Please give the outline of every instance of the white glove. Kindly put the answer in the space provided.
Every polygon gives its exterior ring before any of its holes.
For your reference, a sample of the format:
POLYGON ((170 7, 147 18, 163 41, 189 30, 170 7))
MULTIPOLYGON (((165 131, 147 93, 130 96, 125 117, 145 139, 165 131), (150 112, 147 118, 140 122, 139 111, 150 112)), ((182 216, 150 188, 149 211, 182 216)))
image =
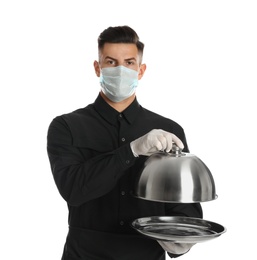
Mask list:
POLYGON ((163 241, 157 240, 160 245, 161 245, 164 250, 170 253, 175 254, 184 254, 188 252, 195 243, 175 243, 167 241, 163 241))
POLYGON ((159 129, 154 129, 145 135, 135 140, 130 143, 131 149, 134 155, 134 156, 138 157, 140 155, 144 155, 149 156, 154 153, 160 151, 164 151, 169 152, 172 148, 173 141, 177 146, 183 150, 184 146, 181 140, 175 135, 169 132, 159 129))

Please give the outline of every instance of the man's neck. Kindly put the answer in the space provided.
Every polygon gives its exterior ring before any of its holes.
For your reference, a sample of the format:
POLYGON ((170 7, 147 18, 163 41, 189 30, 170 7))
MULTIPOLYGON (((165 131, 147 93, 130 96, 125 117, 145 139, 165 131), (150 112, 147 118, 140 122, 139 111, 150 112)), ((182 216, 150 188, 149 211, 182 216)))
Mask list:
POLYGON ((124 111, 134 100, 135 98, 135 94, 134 94, 130 97, 120 102, 114 102, 110 100, 101 92, 100 93, 100 94, 107 103, 117 111, 120 112, 124 111))

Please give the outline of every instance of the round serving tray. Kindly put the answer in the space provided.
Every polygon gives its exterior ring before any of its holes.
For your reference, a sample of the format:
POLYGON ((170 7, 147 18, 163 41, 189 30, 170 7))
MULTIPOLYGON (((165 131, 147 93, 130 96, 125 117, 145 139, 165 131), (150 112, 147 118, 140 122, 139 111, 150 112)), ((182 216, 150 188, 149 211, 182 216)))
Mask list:
POLYGON ((150 238, 157 240, 161 240, 168 241, 176 243, 197 243, 206 241, 217 237, 226 232, 226 228, 221 225, 217 223, 205 220, 198 218, 182 217, 158 216, 149 217, 141 218, 137 219, 132 222, 132 227, 140 233, 150 238))

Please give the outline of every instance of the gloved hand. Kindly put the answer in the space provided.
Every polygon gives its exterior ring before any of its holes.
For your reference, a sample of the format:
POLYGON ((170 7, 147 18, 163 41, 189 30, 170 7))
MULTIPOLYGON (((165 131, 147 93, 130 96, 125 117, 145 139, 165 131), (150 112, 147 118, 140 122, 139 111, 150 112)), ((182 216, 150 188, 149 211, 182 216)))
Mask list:
POLYGON ((167 241, 163 241, 157 240, 160 245, 161 245, 164 250, 170 253, 175 254, 184 254, 188 252, 195 243, 175 243, 167 241))
POLYGON ((154 153, 158 151, 164 151, 168 152, 172 149, 172 145, 173 141, 179 148, 183 149, 185 147, 184 146, 181 140, 175 135, 169 132, 159 129, 154 129, 149 132, 143 136, 131 142, 130 144, 133 154, 137 157, 140 155, 144 155, 149 156, 154 153))

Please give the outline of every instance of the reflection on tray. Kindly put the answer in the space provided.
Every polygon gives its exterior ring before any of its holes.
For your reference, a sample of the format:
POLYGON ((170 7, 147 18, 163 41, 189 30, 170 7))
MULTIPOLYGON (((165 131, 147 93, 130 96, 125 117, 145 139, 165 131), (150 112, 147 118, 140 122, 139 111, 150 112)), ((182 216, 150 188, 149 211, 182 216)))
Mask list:
POLYGON ((146 226, 143 228, 142 229, 147 232, 169 235, 186 236, 202 236, 206 235, 217 234, 217 232, 213 230, 205 229, 206 228, 196 227, 196 226, 192 228, 190 227, 181 227, 183 226, 178 227, 173 225, 163 225, 157 226, 159 225, 155 225, 153 226, 146 226))

